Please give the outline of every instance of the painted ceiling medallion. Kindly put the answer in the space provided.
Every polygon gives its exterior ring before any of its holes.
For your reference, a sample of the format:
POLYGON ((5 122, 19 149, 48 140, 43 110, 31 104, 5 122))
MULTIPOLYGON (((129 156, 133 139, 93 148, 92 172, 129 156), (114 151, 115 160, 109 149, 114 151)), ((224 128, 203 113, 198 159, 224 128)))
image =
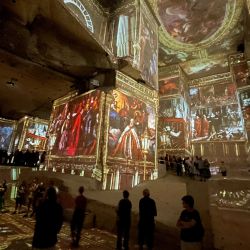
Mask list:
POLYGON ((156 0, 158 1, 150 0, 151 3, 161 23, 160 33, 159 31, 160 42, 166 46, 176 50, 190 52, 196 50, 203 50, 222 40, 236 25, 242 13, 244 0, 165 0, 156 0))

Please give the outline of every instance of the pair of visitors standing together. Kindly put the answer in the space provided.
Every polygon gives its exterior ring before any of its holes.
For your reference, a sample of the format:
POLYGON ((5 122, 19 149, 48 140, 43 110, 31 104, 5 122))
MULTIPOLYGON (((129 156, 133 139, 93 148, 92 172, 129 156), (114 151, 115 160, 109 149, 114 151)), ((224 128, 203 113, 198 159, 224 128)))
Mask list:
MULTIPOLYGON (((139 212, 138 235, 138 239, 139 249, 143 249, 144 242, 146 244, 148 249, 153 249, 153 244, 155 224, 154 218, 157 214, 156 205, 154 200, 150 198, 150 193, 148 189, 143 189, 143 198, 140 199, 139 206, 139 212)), ((124 250, 129 250, 129 235, 131 223, 131 214, 132 204, 129 199, 129 193, 126 189, 123 193, 123 199, 119 201, 117 212, 117 242, 116 249, 121 250, 123 245, 124 250)))

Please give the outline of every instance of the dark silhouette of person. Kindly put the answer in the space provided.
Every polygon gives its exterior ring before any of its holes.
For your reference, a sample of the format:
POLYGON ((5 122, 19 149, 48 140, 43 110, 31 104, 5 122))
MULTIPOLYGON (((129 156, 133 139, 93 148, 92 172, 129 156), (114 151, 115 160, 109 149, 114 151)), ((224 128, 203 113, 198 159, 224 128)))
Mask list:
POLYGON ((51 186, 47 191, 46 195, 46 199, 41 203, 37 209, 36 214, 36 221, 32 245, 33 248, 52 248, 56 245, 57 241, 57 234, 59 233, 63 223, 63 209, 61 205, 57 201, 57 197, 56 190, 51 186))
POLYGON ((194 210, 194 200, 192 196, 188 195, 187 195, 182 198, 183 206, 184 209, 181 214, 180 217, 177 222, 177 227, 181 229, 181 235, 180 233, 181 243, 181 250, 185 250, 189 249, 196 250, 201 250, 201 242, 204 235, 204 230, 199 213, 195 208, 194 210))
POLYGON ((87 199, 86 198, 83 194, 84 190, 84 187, 82 186, 80 187, 79 188, 79 195, 76 197, 75 202, 75 207, 72 218, 71 224, 71 228, 72 246, 74 247, 78 247, 79 245, 80 237, 83 226, 85 215, 86 207, 87 203, 87 199))
POLYGON ((150 193, 148 189, 144 189, 143 191, 143 195, 144 197, 140 199, 139 206, 139 217, 138 232, 138 236, 139 250, 143 249, 144 242, 145 242, 149 250, 153 249, 154 234, 155 224, 154 217, 157 216, 157 212, 156 205, 154 200, 150 198, 150 193))
POLYGON ((124 190, 123 193, 123 199, 120 200, 118 205, 117 214, 117 241, 116 248, 117 250, 121 250, 123 245, 123 248, 126 250, 130 249, 129 248, 129 237, 131 222, 131 214, 132 204, 130 200, 128 199, 129 197, 129 192, 126 190, 124 190))

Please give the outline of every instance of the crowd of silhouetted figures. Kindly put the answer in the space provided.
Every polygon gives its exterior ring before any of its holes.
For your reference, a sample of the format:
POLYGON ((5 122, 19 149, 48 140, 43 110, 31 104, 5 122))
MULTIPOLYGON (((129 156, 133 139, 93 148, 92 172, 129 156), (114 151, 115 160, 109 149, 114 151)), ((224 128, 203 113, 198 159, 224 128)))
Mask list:
POLYGON ((7 150, 0 150, 0 165, 4 165, 21 166, 36 167, 44 163, 46 154, 46 151, 41 152, 34 150, 18 150, 18 149, 14 152, 8 153, 7 150))
POLYGON ((166 156, 164 157, 160 157, 160 161, 164 162, 166 166, 166 171, 170 170, 175 171, 177 176, 184 176, 182 175, 188 176, 193 179, 197 176, 199 176, 201 181, 202 180, 206 181, 205 180, 211 177, 210 166, 209 160, 205 159, 203 160, 201 156, 189 157, 184 157, 166 154, 166 156))

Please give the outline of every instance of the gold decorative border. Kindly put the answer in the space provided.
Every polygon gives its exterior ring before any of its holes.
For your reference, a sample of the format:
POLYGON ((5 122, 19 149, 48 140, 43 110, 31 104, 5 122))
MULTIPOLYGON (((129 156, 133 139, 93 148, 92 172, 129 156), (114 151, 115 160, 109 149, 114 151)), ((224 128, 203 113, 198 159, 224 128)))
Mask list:
POLYGON ((178 77, 180 76, 181 68, 179 64, 175 64, 175 65, 160 67, 159 70, 159 81, 164 79, 170 77, 172 78, 176 76, 178 77))
POLYGON ((192 80, 188 82, 189 86, 192 87, 196 87, 213 84, 220 82, 225 82, 232 83, 234 82, 233 79, 231 72, 225 72, 227 73, 218 74, 205 77, 192 80))
POLYGON ((159 37, 160 43, 162 43, 166 46, 178 51, 190 52, 207 49, 209 47, 220 41, 227 35, 228 35, 238 22, 241 17, 244 5, 244 0, 232 0, 228 1, 228 7, 226 11, 224 20, 220 28, 212 35, 207 39, 198 43, 192 44, 183 43, 178 41, 169 34, 166 30, 159 16, 157 8, 157 1, 153 0, 149 0, 150 4, 151 4, 154 11, 161 23, 161 27, 159 33, 159 37))
POLYGON ((131 78, 127 76, 119 71, 117 71, 116 78, 117 79, 116 83, 116 87, 126 91, 128 93, 137 96, 143 100, 152 104, 155 106, 157 102, 158 98, 158 92, 147 87, 137 82, 131 78))

